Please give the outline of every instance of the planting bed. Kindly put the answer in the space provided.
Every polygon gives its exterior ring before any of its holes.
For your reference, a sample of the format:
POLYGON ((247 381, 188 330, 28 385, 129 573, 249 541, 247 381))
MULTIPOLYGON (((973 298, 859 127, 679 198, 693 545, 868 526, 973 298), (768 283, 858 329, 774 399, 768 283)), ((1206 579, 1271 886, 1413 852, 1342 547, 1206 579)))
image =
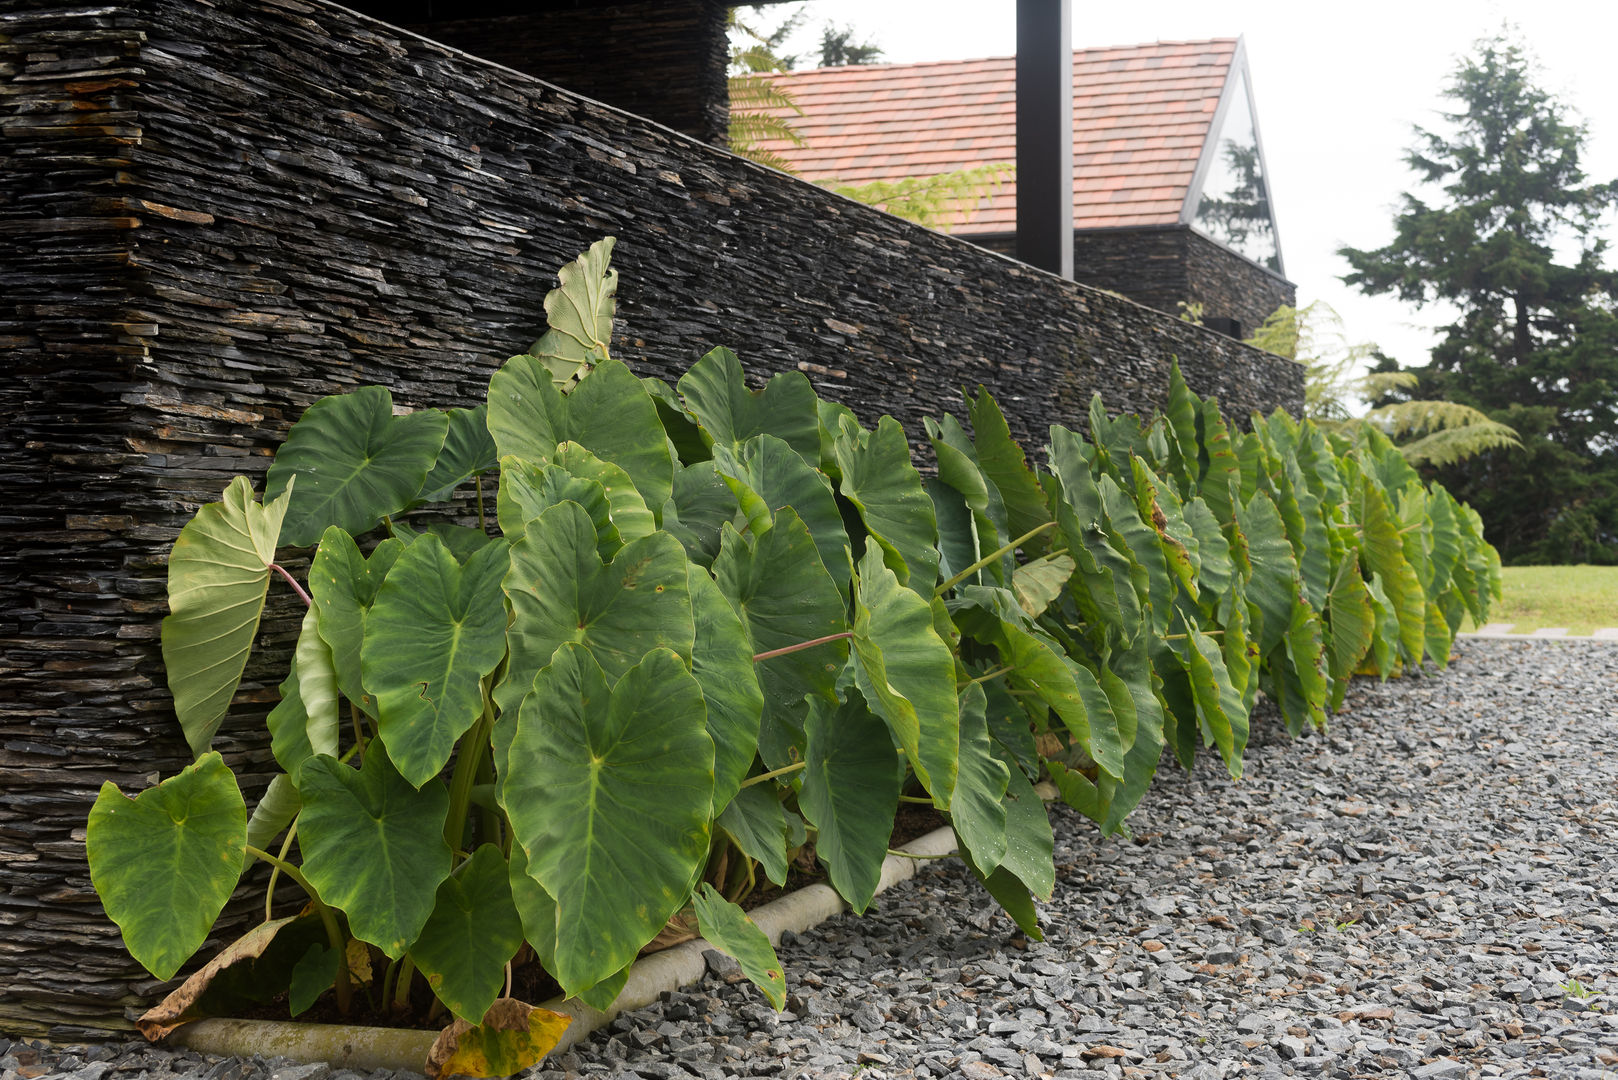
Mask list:
MULTIPOLYGON (((1618 1069, 1618 800, 1618 650, 1603 644, 1462 639, 1450 671, 1383 684, 1357 679, 1329 733, 1290 740, 1261 705, 1243 782, 1201 766, 1191 778, 1167 766, 1131 823, 1136 839, 1101 840, 1092 824, 1065 810, 1056 812, 1058 890, 1040 911, 1046 943, 1025 940, 954 859, 926 865, 915 880, 883 894, 866 918, 840 917, 781 945, 789 982, 788 1011, 778 1017, 717 953, 704 983, 627 1017, 534 1070, 535 1080, 718 1077, 1051 1077, 1416 1076, 1420 1077, 1549 1076, 1594 1080, 1618 1069)), ((260 1059, 221 1059, 134 1044, 55 1050, 0 1041, 0 1077, 198 1076, 218 1080, 331 1080, 329 1068, 260 1059)))

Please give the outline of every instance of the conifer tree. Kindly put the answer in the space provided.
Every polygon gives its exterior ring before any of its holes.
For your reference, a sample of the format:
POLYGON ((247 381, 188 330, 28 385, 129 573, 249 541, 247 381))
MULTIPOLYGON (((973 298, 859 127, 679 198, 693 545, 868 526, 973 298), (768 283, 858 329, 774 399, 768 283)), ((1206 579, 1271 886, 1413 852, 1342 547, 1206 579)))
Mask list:
POLYGON ((1520 433, 1523 449, 1494 450, 1437 472, 1451 492, 1479 509, 1491 540, 1507 562, 1618 562, 1618 278, 1602 264, 1606 243, 1596 234, 1602 218, 1618 201, 1618 182, 1590 183, 1580 162, 1587 132, 1570 110, 1538 85, 1536 67, 1524 47, 1504 34, 1478 42, 1473 56, 1460 62, 1445 93, 1458 107, 1444 116, 1447 131, 1421 130, 1406 160, 1421 182, 1417 193, 1405 194, 1391 243, 1378 249, 1340 249, 1354 270, 1344 279, 1371 294, 1391 294, 1419 306, 1444 301, 1459 311, 1409 393, 1413 399, 1447 400, 1475 407, 1520 433), (1558 259, 1557 248, 1575 248, 1573 259, 1558 259))

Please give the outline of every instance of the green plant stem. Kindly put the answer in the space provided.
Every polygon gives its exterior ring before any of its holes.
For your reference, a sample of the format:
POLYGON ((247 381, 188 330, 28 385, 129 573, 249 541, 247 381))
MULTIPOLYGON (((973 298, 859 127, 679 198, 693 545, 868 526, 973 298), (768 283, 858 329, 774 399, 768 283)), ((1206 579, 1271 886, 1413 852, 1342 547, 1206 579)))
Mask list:
POLYGON ((1058 522, 1052 521, 1039 526, 971 565, 940 585, 935 590, 935 595, 940 596, 978 571, 992 564, 1005 555, 1013 552, 1027 542, 1048 529, 1055 527, 1058 522))
MULTIPOLYGON (((266 889, 265 910, 265 922, 271 921, 274 891, 279 877, 282 871, 280 865, 273 865, 270 880, 266 889)), ((298 821, 301 816, 301 810, 289 824, 286 836, 280 849, 277 858, 285 862, 296 832, 298 821)))
POLYGON ((358 757, 359 764, 363 769, 364 759, 364 737, 359 707, 354 703, 350 701, 350 717, 355 741, 354 749, 358 757))
POLYGON ((451 779, 449 812, 445 825, 444 837, 452 850, 460 851, 463 846, 467 818, 471 801, 471 791, 481 763, 489 748, 494 720, 494 704, 486 683, 484 689, 484 712, 468 739, 463 741, 451 779))
POLYGON ((962 685, 958 688, 958 693, 962 691, 968 686, 989 681, 1015 670, 1014 666, 1007 665, 970 680, 962 685))
POLYGON ((808 762, 799 762, 749 778, 742 782, 740 787, 744 788, 756 785, 779 777, 797 772, 805 768, 808 762))
POLYGON ((917 796, 899 795, 899 802, 926 805, 933 805, 933 798, 925 796, 917 796))
POLYGON ((757 654, 752 657, 755 663, 776 657, 800 651, 833 641, 852 638, 853 632, 842 632, 817 638, 757 654))
POLYGON ((272 563, 271 568, 279 573, 291 586, 305 604, 306 608, 312 605, 312 600, 310 596, 290 573, 283 567, 277 563, 272 563))
POLYGON ((901 850, 889 848, 886 853, 891 856, 895 856, 917 860, 941 859, 954 857, 954 853, 934 854, 921 854, 906 852, 901 850))
POLYGON ((409 996, 415 970, 415 966, 412 957, 407 953, 402 959, 394 992, 393 1007, 400 1012, 408 1011, 409 1006, 409 996))
POLYGON ((303 889, 308 896, 326 931, 330 945, 337 953, 339 958, 337 978, 334 983, 334 991, 339 1012, 344 1018, 349 1014, 351 1001, 351 987, 349 982, 346 949, 346 940, 331 908, 322 901, 317 892, 296 866, 251 845, 247 845, 245 850, 248 855, 265 862, 278 869, 303 889))

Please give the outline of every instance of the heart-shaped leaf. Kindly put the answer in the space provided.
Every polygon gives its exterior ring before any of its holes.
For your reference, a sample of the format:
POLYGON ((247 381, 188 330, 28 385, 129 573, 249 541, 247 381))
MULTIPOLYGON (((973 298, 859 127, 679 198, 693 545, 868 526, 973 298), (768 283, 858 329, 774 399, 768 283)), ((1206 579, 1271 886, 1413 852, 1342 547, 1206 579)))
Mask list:
POLYGON ((398 558, 377 595, 365 622, 362 670, 364 684, 375 697, 379 719, 377 732, 397 770, 417 788, 442 771, 457 741, 481 716, 484 706, 482 678, 492 672, 505 655, 506 613, 500 585, 508 566, 509 549, 503 544, 489 544, 460 566, 434 535, 422 535, 398 558))
POLYGON ((900 582, 928 600, 938 580, 937 529, 932 504, 910 459, 910 451, 901 426, 889 416, 883 416, 873 433, 845 421, 836 443, 835 452, 841 475, 841 493, 857 507, 867 530, 883 553, 885 564, 899 576, 900 582))
POLYGON ((183 528, 170 553, 168 565, 168 596, 171 613, 163 619, 161 632, 163 659, 179 722, 194 756, 206 752, 233 699, 256 634, 287 506, 287 494, 262 506, 253 501, 251 483, 240 475, 232 480, 219 503, 205 505, 183 528))
POLYGON ((641 383, 620 361, 608 360, 593 369, 565 397, 552 383, 550 373, 535 357, 517 356, 508 361, 490 380, 487 423, 501 456, 511 455, 539 464, 551 463, 561 443, 576 442, 596 456, 621 467, 632 480, 647 506, 660 508, 671 494, 674 462, 653 401, 641 383))
POLYGON ((784 441, 812 468, 818 464, 820 448, 816 395, 807 377, 797 371, 774 374, 761 391, 751 391, 746 388, 742 367, 734 351, 719 346, 698 360, 678 381, 678 389, 686 405, 718 448, 738 449, 754 436, 766 434, 784 441))
POLYGON ((549 330, 529 348, 529 353, 545 364, 559 388, 565 388, 592 365, 606 359, 609 354, 616 305, 615 297, 619 274, 608 267, 616 238, 607 237, 595 243, 584 253, 558 271, 559 287, 548 292, 544 304, 549 330))
POLYGON ((239 880, 245 858, 246 807, 234 776, 218 753, 208 752, 177 775, 128 799, 109 781, 102 786, 89 817, 86 842, 92 882, 109 917, 118 925, 131 955, 159 980, 167 980, 200 947, 239 880))
POLYGON ((879 882, 889 837, 871 823, 891 821, 897 809, 900 787, 894 743, 882 720, 872 713, 858 689, 849 686, 846 700, 834 708, 815 698, 806 724, 807 754, 799 800, 804 815, 817 830, 815 852, 827 869, 831 882, 855 913, 863 913, 870 903, 879 882))
POLYGON ((290 430, 266 476, 266 498, 272 498, 289 489, 293 475, 299 477, 286 513, 282 543, 300 546, 316 544, 329 526, 336 526, 355 536, 369 531, 385 517, 404 510, 421 489, 443 446, 449 422, 445 413, 430 409, 395 417, 390 391, 380 386, 369 386, 321 399, 309 407, 290 430))
POLYGON ((712 578, 702 568, 691 565, 688 574, 695 630, 691 670, 703 689, 707 710, 707 728, 715 746, 715 773, 714 812, 721 812, 735 795, 756 756, 764 699, 752 658, 753 650, 745 627, 712 578))
POLYGON ((706 711, 700 687, 675 652, 656 648, 612 686, 587 647, 571 642, 561 645, 550 665, 539 673, 520 711, 499 796, 528 860, 528 869, 557 904, 557 932, 553 971, 565 993, 573 994, 620 971, 685 902, 695 874, 708 855, 713 787, 713 744, 705 729, 706 711))
MULTIPOLYGON (((820 561, 806 527, 790 508, 776 512, 774 526, 762 534, 740 534, 726 525, 721 551, 712 568, 717 584, 746 627, 754 654, 763 654, 848 631, 843 597, 820 561)), ((836 677, 847 657, 847 642, 836 640, 759 661, 756 673, 766 701, 759 739, 759 753, 771 768, 781 768, 801 758, 805 695, 813 694, 834 701, 836 677)))
POLYGON ((436 890, 451 870, 451 852, 443 837, 449 802, 444 786, 432 781, 419 791, 392 766, 380 742, 371 742, 359 771, 326 756, 305 761, 298 779, 304 805, 297 838, 305 859, 301 869, 326 903, 347 913, 352 935, 381 949, 391 958, 400 958, 419 934, 434 907, 436 890))
POLYGON ((1006 819, 1004 801, 1009 780, 1007 765, 992 754, 986 719, 986 700, 982 686, 973 682, 960 697, 959 760, 958 779, 950 806, 950 819, 962 843, 971 854, 973 863, 987 872, 1000 865, 1006 849, 1006 819))
POLYGON ((736 524, 738 505, 736 497, 717 473, 712 461, 704 461, 676 471, 672 497, 663 507, 663 527, 679 539, 693 562, 706 568, 711 566, 720 549, 724 524, 736 524))
POLYGON ((498 996, 504 981, 505 966, 524 941, 522 925, 513 901, 506 860, 497 846, 485 843, 451 876, 438 885, 434 909, 409 952, 436 995, 456 1016, 470 1023, 479 1023, 498 996))
POLYGON ((578 503, 564 502, 547 509, 527 524, 523 537, 512 545, 510 569, 502 584, 513 610, 507 637, 510 654, 507 675, 494 694, 503 712, 513 716, 537 675, 564 641, 584 644, 611 681, 622 676, 654 648, 670 648, 684 658, 691 655, 695 632, 687 578, 688 563, 679 542, 662 532, 628 543, 608 565, 600 561, 595 525, 578 503))
POLYGON ((508 456, 501 459, 501 475, 497 503, 497 518, 501 531, 509 538, 520 538, 528 522, 550 507, 565 501, 577 502, 590 517, 597 533, 597 549, 603 559, 610 559, 622 547, 624 540, 612 520, 611 508, 605 490, 599 482, 576 476, 554 465, 541 465, 508 456))
POLYGON ((780 963, 767 937, 740 907, 727 900, 709 883, 703 882, 692 898, 702 938, 737 960, 747 978, 759 988, 777 1011, 785 1008, 785 977, 780 963))
POLYGON ((716 819, 718 823, 745 856, 757 862, 769 880, 778 885, 785 885, 788 866, 787 852, 788 822, 776 787, 766 782, 741 788, 716 819))
POLYGON ((453 491, 468 479, 493 469, 498 463, 498 452, 486 426, 487 405, 480 405, 470 409, 452 409, 447 412, 447 432, 436 459, 413 502, 420 504, 441 502, 449 498, 453 491))
POLYGON ((770 529, 775 511, 789 506, 809 530, 821 560, 840 590, 847 589, 851 574, 849 550, 850 541, 829 482, 822 473, 808 465, 791 446, 772 435, 756 436, 737 448, 717 444, 714 449, 714 467, 735 496, 755 533, 770 529))
POLYGON ((245 843, 262 850, 266 849, 290 824, 301 809, 301 798, 289 774, 281 773, 273 777, 248 819, 245 843))
POLYGON ((387 574, 407 545, 393 538, 379 543, 368 558, 362 554, 351 536, 335 526, 326 531, 312 561, 309 573, 310 592, 315 606, 320 609, 319 632, 330 647, 341 694, 374 718, 376 714, 375 701, 362 685, 361 657, 366 617, 387 574))

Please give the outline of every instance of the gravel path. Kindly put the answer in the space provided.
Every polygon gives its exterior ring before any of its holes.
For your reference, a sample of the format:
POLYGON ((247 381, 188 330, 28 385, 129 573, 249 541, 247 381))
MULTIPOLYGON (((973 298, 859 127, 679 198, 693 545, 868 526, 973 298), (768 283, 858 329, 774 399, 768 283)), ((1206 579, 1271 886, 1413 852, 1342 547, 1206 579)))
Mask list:
MULTIPOLYGON (((1385 684, 1360 681, 1328 734, 1288 740, 1272 713, 1256 717, 1246 780, 1235 784, 1202 763, 1193 776, 1167 770, 1131 821, 1135 838, 1103 841, 1083 819, 1057 809, 1057 895, 1041 911, 1047 941, 1027 942, 952 859, 928 865, 914 881, 882 895, 866 918, 840 917, 781 946, 789 981, 789 1010, 779 1016, 715 953, 705 983, 625 1018, 535 1071, 533 1079, 673 1080, 745 1077, 861 1079, 1039 1077, 1073 1080, 1132 1077, 1541 1077, 1618 1080, 1618 650, 1607 643, 1462 639, 1450 672, 1385 684)), ((359 1080, 323 1067, 178 1054, 130 1045, 87 1048, 69 1057, 0 1039, 0 1080, 68 1073, 81 1080, 201 1075, 211 1080, 359 1080)))

